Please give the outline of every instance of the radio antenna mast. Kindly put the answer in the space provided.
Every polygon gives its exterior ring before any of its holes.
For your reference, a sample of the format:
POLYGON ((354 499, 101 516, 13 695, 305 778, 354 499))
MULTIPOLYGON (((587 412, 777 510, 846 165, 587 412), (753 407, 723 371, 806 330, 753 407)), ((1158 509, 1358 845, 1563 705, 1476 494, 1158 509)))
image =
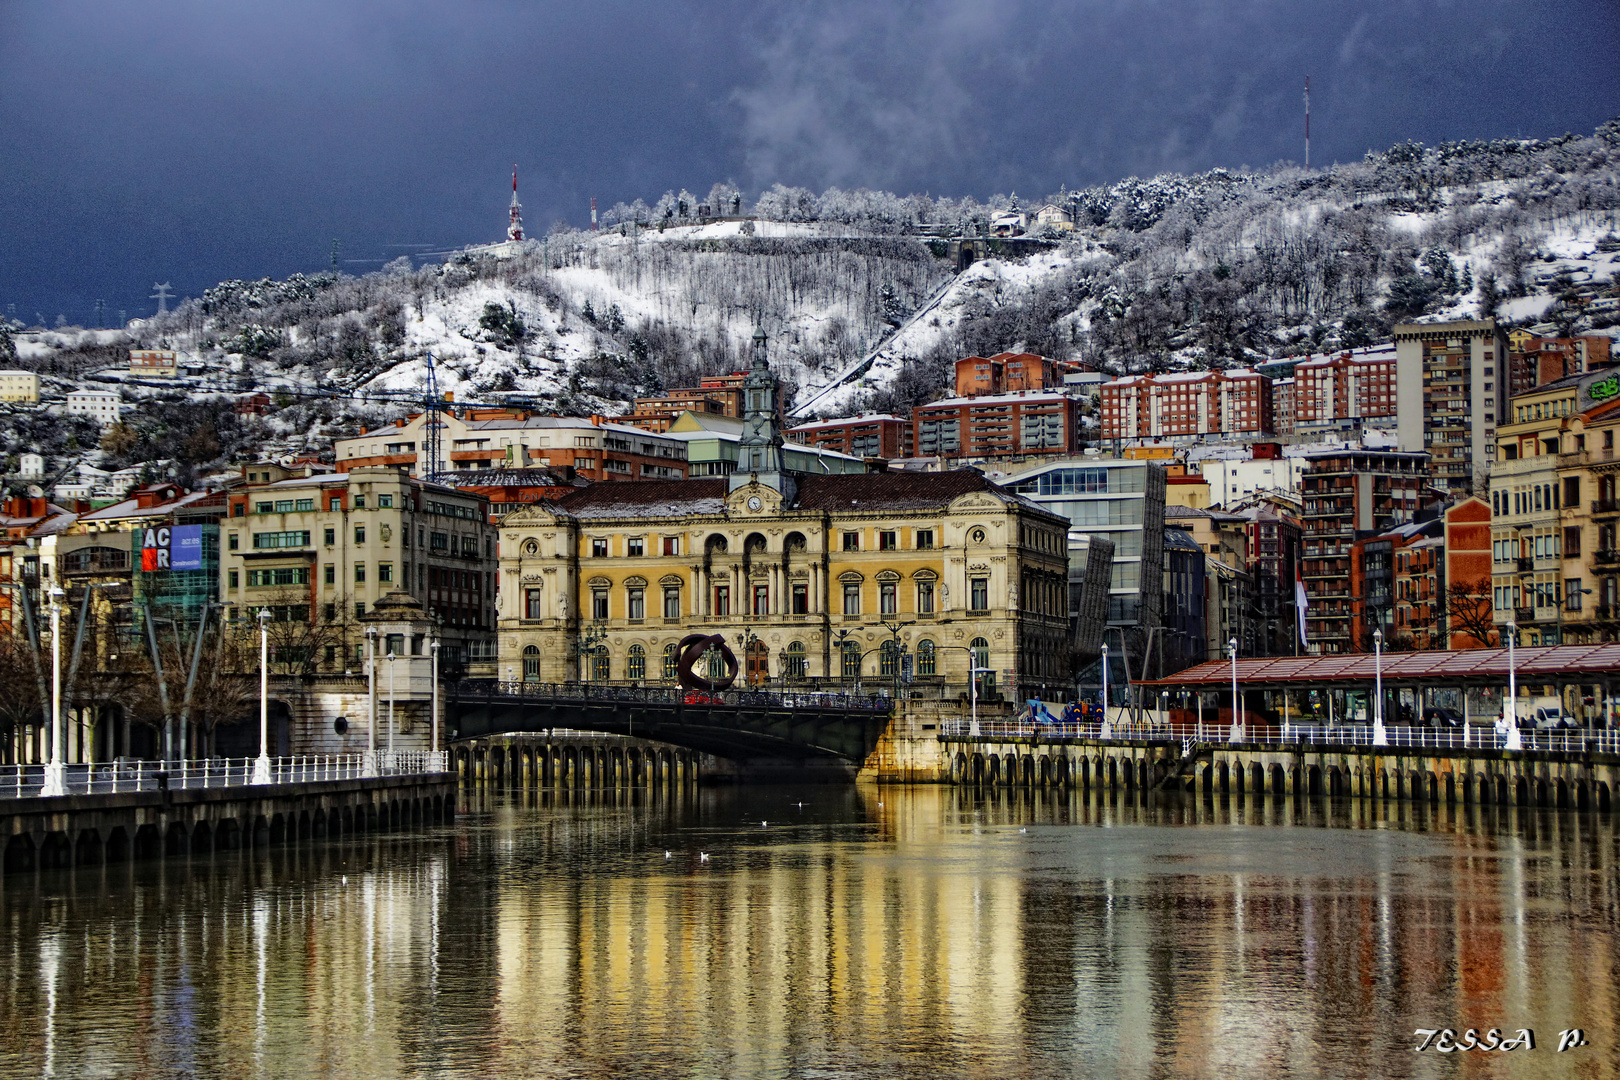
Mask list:
POLYGON ((1305 169, 1310 169, 1310 79, 1308 74, 1305 78, 1304 97, 1305 119, 1305 169))

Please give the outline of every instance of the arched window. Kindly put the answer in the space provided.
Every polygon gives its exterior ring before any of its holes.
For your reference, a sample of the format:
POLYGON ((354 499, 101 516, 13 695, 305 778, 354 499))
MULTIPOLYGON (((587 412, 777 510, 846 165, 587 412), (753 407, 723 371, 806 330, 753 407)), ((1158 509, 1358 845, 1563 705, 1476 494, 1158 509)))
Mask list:
POLYGON ((598 646, 592 656, 591 669, 592 667, 591 678, 595 681, 607 681, 610 677, 610 659, 606 646, 598 646))
POLYGON ((665 646, 663 652, 663 670, 662 677, 666 680, 673 681, 678 678, 678 664, 679 656, 677 646, 674 642, 665 646))
POLYGON ((916 675, 921 676, 933 676, 937 674, 936 663, 936 650, 935 643, 928 639, 922 639, 917 646, 916 675))
POLYGON ((891 639, 882 643, 880 650, 880 676, 892 677, 896 674, 898 650, 895 641, 891 639))
POLYGON ((989 642, 981 636, 972 640, 970 644, 970 656, 975 670, 973 674, 977 687, 977 692, 981 697, 995 690, 995 673, 990 667, 989 642))
POLYGON ((646 676, 646 653, 643 646, 636 644, 631 646, 628 651, 627 670, 627 678, 631 680, 644 680, 646 676))
POLYGON ((522 654, 523 681, 540 681, 540 651, 537 646, 532 644, 524 647, 522 654))
POLYGON ((858 643, 846 640, 841 647, 841 676, 846 679, 858 679, 861 673, 861 650, 858 643))
POLYGON ((807 659, 805 645, 800 641, 795 641, 790 643, 786 650, 786 667, 785 676, 791 678, 805 678, 807 674, 807 659))

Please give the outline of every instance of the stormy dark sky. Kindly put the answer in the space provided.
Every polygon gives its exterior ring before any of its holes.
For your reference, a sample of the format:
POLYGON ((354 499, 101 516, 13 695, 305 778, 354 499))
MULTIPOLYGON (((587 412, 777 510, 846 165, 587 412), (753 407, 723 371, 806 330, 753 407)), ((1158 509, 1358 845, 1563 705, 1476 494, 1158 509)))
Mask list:
POLYGON ((1394 142, 1585 133, 1620 111, 1620 6, 1613 0, 1389 0, 1326 4, 1289 0, 802 0, 791 2, 600 0, 585 5, 526 0, 113 3, 82 0, 0 0, 0 310, 91 325, 97 297, 133 316, 151 312, 151 283, 166 279, 188 296, 219 280, 323 269, 335 237, 353 273, 405 252, 501 238, 511 163, 519 164, 527 225, 538 233, 559 217, 584 225, 592 194, 602 206, 730 179, 752 194, 774 182, 975 195, 1046 192, 1163 171, 1263 165, 1302 158, 1302 82, 1312 76, 1313 164, 1350 160, 1394 142))

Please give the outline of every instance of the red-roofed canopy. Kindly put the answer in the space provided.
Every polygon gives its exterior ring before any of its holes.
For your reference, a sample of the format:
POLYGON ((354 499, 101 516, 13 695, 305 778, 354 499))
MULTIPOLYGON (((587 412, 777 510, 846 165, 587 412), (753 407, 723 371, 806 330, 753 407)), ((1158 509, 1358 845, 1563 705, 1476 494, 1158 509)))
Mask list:
MULTIPOLYGON (((1507 648, 1449 651, 1418 651, 1383 653, 1382 678, 1387 687, 1505 686, 1508 675, 1508 652, 1507 648)), ((1371 685, 1375 679, 1375 655, 1367 653, 1296 657, 1238 658, 1237 675, 1242 688, 1346 687, 1371 685)), ((1514 661, 1515 676, 1521 684, 1596 683, 1620 674, 1620 644, 1606 644, 1516 648, 1514 661)), ((1177 690, 1230 687, 1232 675, 1231 660, 1204 662, 1162 679, 1141 681, 1138 685, 1177 690)))

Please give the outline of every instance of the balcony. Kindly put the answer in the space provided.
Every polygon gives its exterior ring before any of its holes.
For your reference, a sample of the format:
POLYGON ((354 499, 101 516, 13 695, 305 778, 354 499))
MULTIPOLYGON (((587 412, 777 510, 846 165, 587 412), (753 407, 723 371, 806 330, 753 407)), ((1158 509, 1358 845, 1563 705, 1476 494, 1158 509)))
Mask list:
POLYGON ((1522 574, 1534 572, 1535 567, 1533 558, 1517 558, 1516 563, 1518 573, 1522 574))
POLYGON ((1620 564, 1620 550, 1612 548, 1600 548, 1593 551, 1592 556, 1593 566, 1600 566, 1620 564))
POLYGON ((1620 500, 1612 499, 1593 500, 1592 505, 1592 515, 1613 515, 1620 514, 1620 500))
POLYGON ((1614 618, 1614 609, 1609 605, 1598 605, 1594 608, 1596 620, 1608 620, 1614 618))
POLYGON ((1514 620, 1518 625, 1523 626, 1535 622, 1535 612, 1534 608, 1526 608, 1523 607, 1514 609, 1514 620))

